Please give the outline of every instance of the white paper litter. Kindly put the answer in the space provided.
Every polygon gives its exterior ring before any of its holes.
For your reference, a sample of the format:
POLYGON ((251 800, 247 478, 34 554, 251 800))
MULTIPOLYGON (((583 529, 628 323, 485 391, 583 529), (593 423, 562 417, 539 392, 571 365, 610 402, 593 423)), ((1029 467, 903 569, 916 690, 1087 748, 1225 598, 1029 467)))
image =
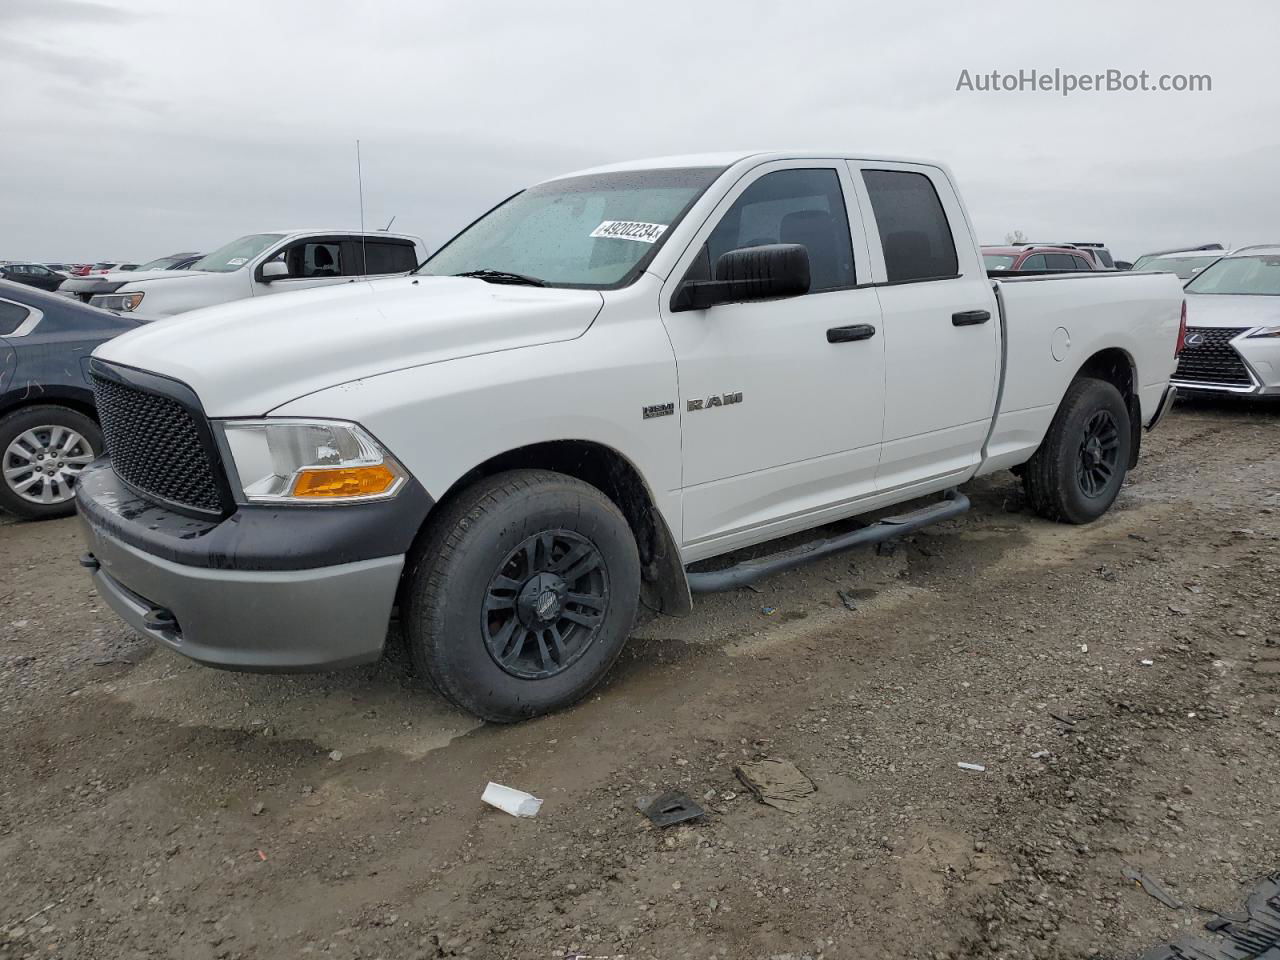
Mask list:
POLYGON ((489 781, 482 795, 482 801, 513 816, 522 817, 534 817, 538 812, 543 801, 525 792, 489 781))
POLYGON ((984 765, 964 762, 958 762, 957 765, 960 769, 977 772, 985 772, 986 768, 984 765))

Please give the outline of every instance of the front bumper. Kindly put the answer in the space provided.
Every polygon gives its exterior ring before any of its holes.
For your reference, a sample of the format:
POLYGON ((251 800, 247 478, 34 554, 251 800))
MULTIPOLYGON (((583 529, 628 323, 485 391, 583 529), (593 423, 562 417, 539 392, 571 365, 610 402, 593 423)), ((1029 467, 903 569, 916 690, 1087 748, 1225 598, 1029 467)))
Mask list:
POLYGON ((407 547, 418 524, 403 511, 427 511, 415 496, 364 506, 384 508, 378 512, 340 507, 259 510, 244 508, 222 521, 202 521, 169 511, 135 495, 102 460, 81 473, 77 486, 77 505, 88 553, 83 560, 104 600, 136 631, 202 664, 234 670, 288 672, 336 669, 372 661, 381 657, 407 547), (370 540, 370 517, 376 513, 394 534, 370 540))
POLYGON ((1181 379, 1175 374, 1172 382, 1184 393, 1207 393, 1248 397, 1280 396, 1280 338, 1264 337, 1250 337, 1246 330, 1229 341, 1228 348, 1238 359, 1243 372, 1240 382, 1216 383, 1203 378, 1191 379, 1181 379))

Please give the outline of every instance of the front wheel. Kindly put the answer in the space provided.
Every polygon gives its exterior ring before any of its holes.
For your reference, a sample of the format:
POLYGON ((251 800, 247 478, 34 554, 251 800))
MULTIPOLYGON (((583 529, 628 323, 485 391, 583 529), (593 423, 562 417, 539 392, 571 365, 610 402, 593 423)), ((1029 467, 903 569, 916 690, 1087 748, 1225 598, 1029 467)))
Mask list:
POLYGON ((1121 394, 1112 383, 1092 378, 1079 378, 1070 385, 1041 446, 1027 464, 1023 473, 1024 488, 1034 511, 1049 519, 1075 524, 1089 523, 1103 515, 1111 507, 1123 484, 1131 452, 1131 423, 1128 408, 1121 394))
POLYGON ((598 489, 565 475, 539 470, 516 470, 481 480, 444 507, 410 557, 403 596, 405 636, 415 667, 455 704, 487 720, 510 723, 567 706, 585 696, 603 677, 619 655, 634 622, 639 597, 640 565, 633 533, 618 508, 598 489))
POLYGON ((71 515, 74 511, 74 486, 79 473, 101 453, 103 448, 101 432, 92 419, 77 411, 60 405, 42 404, 20 409, 0 418, 0 506, 25 519, 47 519, 71 515))

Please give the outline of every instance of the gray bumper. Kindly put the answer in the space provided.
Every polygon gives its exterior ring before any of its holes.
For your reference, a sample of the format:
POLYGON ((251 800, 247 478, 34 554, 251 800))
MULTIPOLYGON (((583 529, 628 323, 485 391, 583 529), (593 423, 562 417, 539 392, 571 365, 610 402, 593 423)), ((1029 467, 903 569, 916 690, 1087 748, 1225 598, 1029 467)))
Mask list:
POLYGON ((133 629, 181 654, 206 665, 239 670, 292 672, 335 669, 372 661, 381 657, 404 556, 399 555, 302 570, 240 570, 212 569, 176 563, 141 551, 101 531, 81 516, 85 539, 92 558, 84 560, 102 597, 133 629))

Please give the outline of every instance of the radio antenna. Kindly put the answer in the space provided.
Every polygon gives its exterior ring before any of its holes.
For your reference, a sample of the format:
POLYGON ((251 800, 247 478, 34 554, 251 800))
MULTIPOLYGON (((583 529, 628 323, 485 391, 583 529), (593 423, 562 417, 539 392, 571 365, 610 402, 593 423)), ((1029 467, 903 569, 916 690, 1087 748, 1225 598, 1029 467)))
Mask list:
POLYGON ((397 216, 393 215, 386 226, 382 228, 382 232, 385 232, 389 231, 397 216))
POLYGON ((363 191, 363 183, 361 157, 360 140, 356 138, 356 149, 357 171, 360 217, 361 245, 361 275, 367 275, 367 265, 364 208, 363 191))

